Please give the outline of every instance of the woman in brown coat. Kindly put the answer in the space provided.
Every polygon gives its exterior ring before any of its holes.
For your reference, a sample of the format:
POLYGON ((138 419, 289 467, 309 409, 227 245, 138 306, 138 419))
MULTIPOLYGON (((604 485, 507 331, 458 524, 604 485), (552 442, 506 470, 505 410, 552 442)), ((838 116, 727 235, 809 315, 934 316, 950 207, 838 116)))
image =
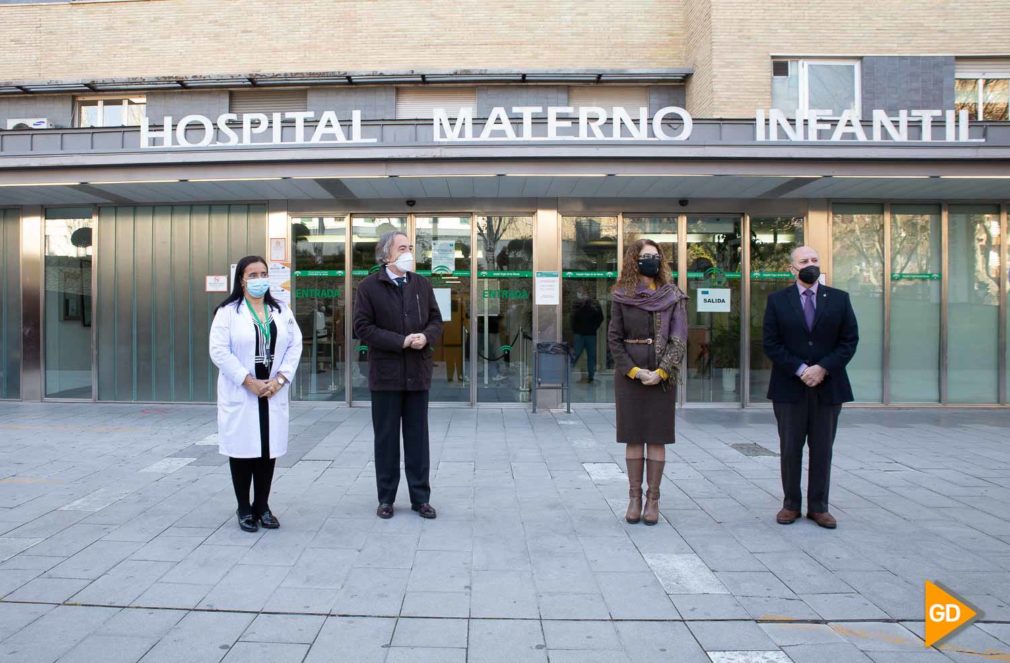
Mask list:
POLYGON ((685 354, 687 329, 686 296, 672 281, 671 273, 659 246, 651 239, 639 239, 626 250, 620 278, 614 288, 611 320, 608 331, 608 344, 615 363, 615 395, 618 442, 626 445, 626 459, 630 500, 626 518, 630 524, 643 520, 647 526, 658 523, 660 488, 665 461, 665 445, 675 442, 675 424, 676 386, 680 364, 685 354), (648 490, 643 511, 642 496, 643 470, 648 461, 648 490))

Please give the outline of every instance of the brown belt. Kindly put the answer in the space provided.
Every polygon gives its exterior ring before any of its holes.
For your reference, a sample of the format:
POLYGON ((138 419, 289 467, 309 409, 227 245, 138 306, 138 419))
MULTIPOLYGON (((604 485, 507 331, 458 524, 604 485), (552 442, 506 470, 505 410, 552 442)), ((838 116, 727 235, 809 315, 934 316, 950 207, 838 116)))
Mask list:
POLYGON ((624 339, 623 343, 635 344, 639 344, 652 345, 654 341, 653 338, 649 338, 645 339, 624 339))

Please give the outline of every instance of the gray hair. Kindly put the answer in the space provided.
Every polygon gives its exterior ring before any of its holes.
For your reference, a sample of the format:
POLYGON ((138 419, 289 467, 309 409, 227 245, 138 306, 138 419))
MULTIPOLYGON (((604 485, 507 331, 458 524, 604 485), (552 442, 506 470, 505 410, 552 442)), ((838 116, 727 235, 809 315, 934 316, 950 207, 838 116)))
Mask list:
POLYGON ((402 236, 407 237, 406 232, 395 230, 382 234, 379 238, 375 248, 375 255, 376 263, 381 264, 385 262, 389 256, 389 249, 393 241, 396 236, 402 236))

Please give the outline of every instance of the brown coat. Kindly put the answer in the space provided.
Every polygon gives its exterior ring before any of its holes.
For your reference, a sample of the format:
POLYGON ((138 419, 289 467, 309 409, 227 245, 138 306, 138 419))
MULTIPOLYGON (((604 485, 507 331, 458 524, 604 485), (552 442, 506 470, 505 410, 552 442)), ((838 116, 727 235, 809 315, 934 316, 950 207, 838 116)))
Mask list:
POLYGON ((617 442, 626 443, 669 444, 675 442, 675 426, 676 384, 679 374, 679 366, 685 354, 687 324, 686 299, 681 298, 674 306, 670 338, 662 339, 659 333, 659 313, 651 313, 634 306, 614 302, 608 332, 608 344, 615 363, 615 396, 617 427, 617 442), (671 378, 653 386, 646 386, 641 381, 627 377, 629 372, 635 367, 654 371, 661 367, 671 378), (627 339, 652 339, 652 344, 626 343, 627 339))

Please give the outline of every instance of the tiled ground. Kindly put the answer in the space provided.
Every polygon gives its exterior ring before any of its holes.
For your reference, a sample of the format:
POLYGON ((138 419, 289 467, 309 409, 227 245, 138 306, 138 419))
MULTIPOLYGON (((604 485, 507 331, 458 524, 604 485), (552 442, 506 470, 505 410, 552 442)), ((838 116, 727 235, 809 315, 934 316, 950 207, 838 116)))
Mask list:
POLYGON ((613 443, 613 410, 587 409, 570 415, 510 409, 431 409, 434 502, 440 516, 427 522, 409 511, 404 490, 392 521, 375 519, 369 410, 300 405, 292 407, 292 451, 280 462, 272 504, 283 529, 246 535, 237 528, 227 467, 214 446, 214 410, 204 406, 136 406, 6 403, 0 411, 0 661, 272 661, 690 661, 846 662, 1010 661, 1010 443, 1006 440, 1010 411, 846 410, 836 446, 831 507, 841 524, 833 533, 805 521, 783 528, 772 520, 780 502, 775 435, 770 411, 689 410, 679 418, 680 443, 670 448, 659 527, 623 523, 626 490, 621 448, 613 443), (981 608, 983 619, 935 650, 922 647, 923 583, 937 579, 981 608))

